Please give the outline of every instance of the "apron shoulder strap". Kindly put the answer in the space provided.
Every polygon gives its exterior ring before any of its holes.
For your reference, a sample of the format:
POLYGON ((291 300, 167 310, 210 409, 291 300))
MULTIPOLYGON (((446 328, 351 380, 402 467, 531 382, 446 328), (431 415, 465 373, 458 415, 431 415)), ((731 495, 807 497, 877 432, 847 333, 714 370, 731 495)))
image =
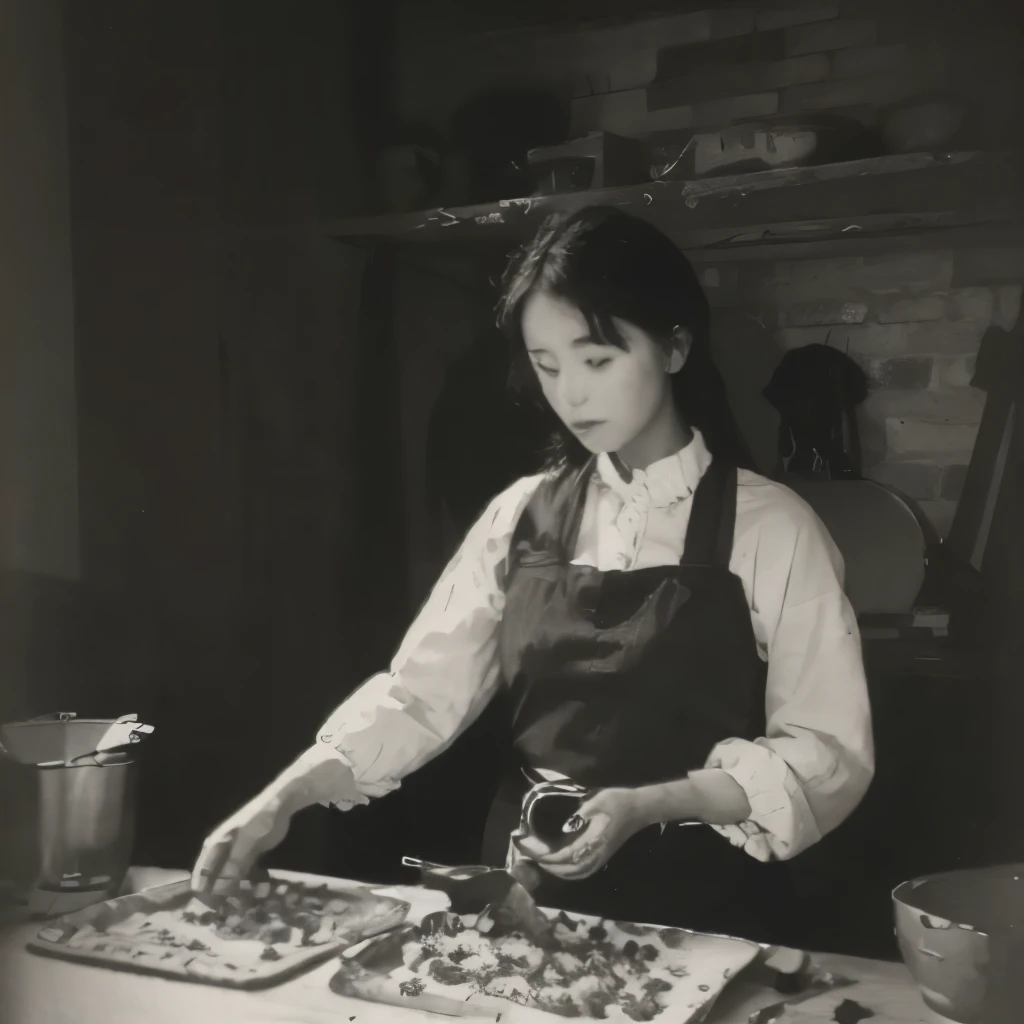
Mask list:
POLYGON ((736 494, 738 475, 736 467, 718 459, 714 459, 699 483, 694 495, 681 564, 688 565, 715 565, 728 567, 731 559, 736 517, 736 494))
POLYGON ((514 529, 510 549, 512 558, 527 552, 562 559, 572 559, 581 519, 587 484, 594 467, 589 461, 584 467, 564 466, 546 477, 539 485, 523 510, 514 529))

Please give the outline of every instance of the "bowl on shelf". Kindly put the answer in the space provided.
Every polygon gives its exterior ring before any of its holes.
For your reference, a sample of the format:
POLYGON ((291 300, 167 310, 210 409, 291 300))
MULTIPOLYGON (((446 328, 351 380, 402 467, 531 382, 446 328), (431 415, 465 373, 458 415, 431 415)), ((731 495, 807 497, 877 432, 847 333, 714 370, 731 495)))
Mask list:
POLYGON ((1001 1024, 1019 1020, 1024 996, 1024 863, 928 875, 899 885, 892 893, 897 938, 901 954, 929 1009, 956 1024, 1001 1024))

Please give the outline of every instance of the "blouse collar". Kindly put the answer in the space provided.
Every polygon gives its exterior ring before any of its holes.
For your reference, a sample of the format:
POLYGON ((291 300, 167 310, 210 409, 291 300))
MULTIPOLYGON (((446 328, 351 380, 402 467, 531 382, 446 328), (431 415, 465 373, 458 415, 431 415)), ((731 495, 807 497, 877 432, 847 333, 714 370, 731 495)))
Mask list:
POLYGON ((690 497, 712 460, 701 432, 693 428, 693 438, 682 448, 673 454, 653 463, 644 470, 635 469, 629 478, 630 471, 608 453, 601 453, 597 458, 597 474, 601 481, 627 501, 645 491, 649 494, 651 507, 666 507, 690 497))

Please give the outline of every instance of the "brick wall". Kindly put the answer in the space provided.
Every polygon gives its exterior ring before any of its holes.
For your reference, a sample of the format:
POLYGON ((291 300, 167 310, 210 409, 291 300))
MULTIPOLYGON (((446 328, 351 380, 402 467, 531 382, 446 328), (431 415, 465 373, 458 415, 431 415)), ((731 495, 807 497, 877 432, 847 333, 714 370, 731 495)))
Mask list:
MULTIPOLYGON (((781 112, 830 110, 850 113, 872 126, 885 106, 945 86, 971 103, 963 146, 1010 149, 1021 141, 1020 95, 1024 93, 1012 32, 1002 31, 986 0, 967 9, 941 0, 924 8, 915 0, 886 5, 870 0, 829 3, 795 0, 668 15, 615 26, 580 30, 460 35, 456 25, 406 22, 399 54, 398 102, 407 115, 442 123, 457 104, 480 87, 495 83, 549 84, 571 103, 574 135, 601 128, 643 138, 660 131, 721 127, 738 118, 781 112)), ((1009 328, 1016 321, 1024 275, 1024 253, 1014 250, 929 251, 922 241, 922 251, 859 257, 843 256, 839 242, 834 258, 700 265, 706 288, 718 315, 718 334, 729 334, 751 313, 759 328, 751 340, 722 341, 723 367, 742 426, 766 464, 774 453, 775 422, 759 391, 786 348, 823 341, 849 353, 871 375, 872 391, 860 414, 866 473, 906 492, 945 535, 952 520, 984 405, 984 394, 969 386, 981 336, 992 323, 1009 328)))
POLYGON ((572 103, 576 131, 603 128, 637 136, 661 130, 721 126, 737 118, 782 112, 843 110, 873 124, 881 107, 937 89, 952 92, 973 103, 972 123, 981 142, 990 146, 1021 138, 1022 80, 1011 17, 990 0, 980 0, 969 7, 942 2, 858 0, 830 3, 801 0, 784 3, 752 0, 749 5, 730 5, 597 28, 530 30, 475 34, 460 32, 458 24, 412 10, 399 29, 395 92, 403 114, 441 122, 475 89, 494 83, 544 83, 564 92, 572 103))
POLYGON ((730 354, 720 358, 744 432, 752 439, 763 464, 774 451, 776 417, 758 392, 785 351, 810 343, 825 343, 847 353, 867 371, 872 390, 858 412, 866 476, 897 487, 916 502, 943 536, 948 533, 985 404, 985 393, 971 386, 975 358, 983 334, 992 324, 1009 330, 1016 322, 1021 304, 1021 284, 1006 284, 1010 254, 965 251, 929 251, 783 262, 757 262, 699 266, 715 315, 717 333, 735 333, 745 314, 758 324, 756 366, 752 379, 743 363, 754 361, 754 353, 741 350, 748 338, 717 340, 730 354))

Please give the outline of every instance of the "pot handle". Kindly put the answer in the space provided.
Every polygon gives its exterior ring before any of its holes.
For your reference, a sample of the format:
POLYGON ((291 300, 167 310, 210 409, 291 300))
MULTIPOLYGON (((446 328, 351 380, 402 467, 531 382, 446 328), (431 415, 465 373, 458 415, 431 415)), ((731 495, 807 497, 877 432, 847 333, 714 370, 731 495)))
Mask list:
POLYGON ((102 767, 123 765, 131 763, 132 759, 125 748, 113 748, 108 750, 100 750, 85 754, 66 762, 64 767, 93 766, 102 767))
MULTIPOLYGON (((27 722, 64 721, 74 720, 77 716, 75 712, 53 712, 31 718, 27 722)), ((0 740, 0 755, 16 760, 5 747, 0 740)))

